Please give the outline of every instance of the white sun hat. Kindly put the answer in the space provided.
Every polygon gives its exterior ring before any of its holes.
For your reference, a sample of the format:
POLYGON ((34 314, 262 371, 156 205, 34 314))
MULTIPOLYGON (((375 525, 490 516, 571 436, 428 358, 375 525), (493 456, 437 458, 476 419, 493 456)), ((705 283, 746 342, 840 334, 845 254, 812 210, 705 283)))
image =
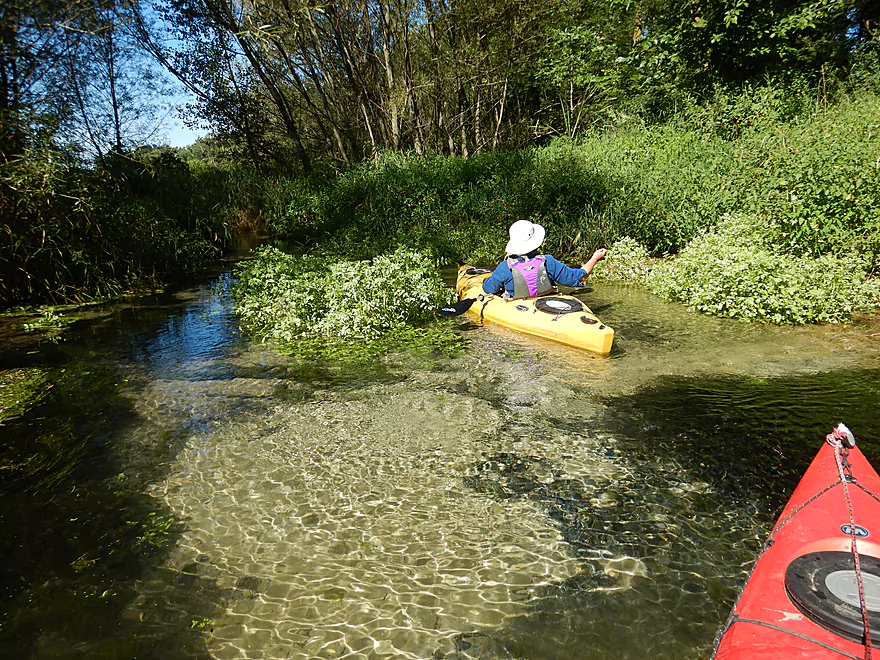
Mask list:
POLYGON ((507 254, 518 255, 524 255, 540 247, 544 240, 545 236, 545 230, 542 225, 535 224, 527 220, 518 220, 512 224, 509 230, 510 239, 507 244, 506 249, 507 254))

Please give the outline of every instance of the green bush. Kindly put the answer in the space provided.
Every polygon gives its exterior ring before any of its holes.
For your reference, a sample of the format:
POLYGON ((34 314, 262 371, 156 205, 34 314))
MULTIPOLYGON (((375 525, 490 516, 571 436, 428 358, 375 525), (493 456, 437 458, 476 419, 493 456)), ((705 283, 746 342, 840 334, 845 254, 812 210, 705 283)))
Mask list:
POLYGON ((645 281, 650 290, 668 299, 680 301, 692 308, 713 315, 780 324, 805 324, 819 321, 840 322, 849 320, 853 312, 873 309, 880 303, 877 288, 867 281, 868 262, 857 253, 829 254, 814 258, 786 254, 773 244, 774 230, 750 218, 728 215, 714 228, 695 237, 676 257, 657 264, 645 281))
POLYGON ((501 257, 509 224, 522 217, 544 224, 548 232, 544 249, 563 259, 583 260, 597 247, 630 235, 654 255, 673 254, 727 213, 743 213, 772 220, 779 249, 796 256, 817 256, 852 246, 868 255, 880 252, 880 102, 870 91, 841 93, 832 101, 798 80, 717 93, 708 102, 683 104, 680 113, 664 125, 624 124, 575 139, 558 139, 541 148, 479 154, 470 158, 389 154, 336 175, 291 183, 288 213, 275 224, 278 233, 294 241, 318 239, 332 254, 360 258, 404 244, 448 263, 465 254, 471 262, 490 263, 501 257))
POLYGON ((774 226, 774 241, 783 249, 793 253, 817 256, 849 247, 874 255, 880 247, 880 107, 880 101, 872 94, 850 99, 844 99, 831 108, 817 111, 808 116, 761 133, 756 132, 741 140, 740 168, 733 172, 735 184, 739 192, 736 211, 769 217, 774 226))
POLYGON ((238 282, 235 288, 236 308, 242 319, 260 338, 290 342, 300 336, 370 339, 432 319, 435 309, 451 301, 452 291, 444 285, 431 261, 423 255, 405 248, 400 248, 389 254, 378 256, 369 261, 333 261, 321 256, 293 256, 273 247, 258 248, 255 260, 244 263, 237 268, 238 282))
POLYGON ((296 243, 316 241, 324 252, 338 257, 359 258, 405 245, 445 264, 464 256, 473 262, 494 262, 502 256, 509 225, 519 218, 529 218, 548 226, 547 250, 562 255, 584 256, 605 239, 584 218, 585 210, 602 207, 608 195, 606 181, 569 149, 560 149, 486 153, 469 158, 386 154, 375 163, 361 165, 330 180, 325 177, 291 183, 293 201, 274 227, 279 235, 296 243), (572 246, 571 238, 580 232, 582 242, 572 246))

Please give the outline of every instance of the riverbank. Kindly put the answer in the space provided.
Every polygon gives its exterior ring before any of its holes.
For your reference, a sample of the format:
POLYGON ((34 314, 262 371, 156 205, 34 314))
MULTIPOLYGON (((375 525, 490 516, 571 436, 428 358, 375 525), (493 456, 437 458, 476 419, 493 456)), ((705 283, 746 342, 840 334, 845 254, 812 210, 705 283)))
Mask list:
POLYGON ((502 257, 509 224, 524 217, 547 227, 543 250, 572 263, 581 263, 600 245, 612 247, 608 261, 641 263, 638 273, 625 274, 656 292, 705 313, 780 324, 847 321, 852 313, 876 310, 880 294, 876 279, 880 265, 880 143, 872 138, 880 128, 880 99, 871 91, 844 93, 834 100, 813 98, 797 86, 776 85, 694 106, 685 105, 676 117, 663 124, 626 123, 574 139, 559 139, 542 148, 478 154, 469 158, 388 154, 334 175, 299 180, 288 189, 292 198, 283 215, 273 218, 271 230, 291 241, 300 239, 310 252, 327 260, 368 259, 406 245, 441 263, 453 263, 463 255, 474 265, 493 266, 502 257))
POLYGON ((170 148, 155 148, 103 159, 89 165, 50 151, 35 153, 3 164, 0 174, 0 219, 6 231, 0 232, 0 309, 91 303, 160 289, 209 268, 219 257, 236 248, 239 236, 258 233, 265 226, 264 215, 279 213, 284 201, 275 195, 277 180, 257 173, 253 167, 232 162, 185 162, 170 148))
MULTIPOLYGON (((18 184, 4 193, 14 203, 6 242, 0 243, 0 303, 4 306, 98 299, 133 287, 152 288, 198 269, 243 229, 264 230, 296 250, 331 260, 366 260, 402 247, 419 251, 439 265, 453 263, 463 255, 477 265, 495 264, 502 254, 509 224, 524 217, 548 227, 544 250, 572 263, 584 261, 595 247, 632 239, 654 258, 675 255, 731 217, 743 219, 742 240, 760 234, 764 256, 749 263, 742 244, 724 240, 713 257, 720 263, 744 263, 743 270, 724 274, 754 289, 781 275, 770 266, 786 259, 795 273, 804 264, 823 259, 856 277, 877 275, 880 246, 880 147, 876 138, 880 108, 876 94, 868 89, 842 91, 833 99, 811 94, 802 86, 781 83, 715 97, 702 105, 685 104, 664 123, 646 125, 630 117, 576 139, 557 139, 542 147, 479 153, 468 158, 385 153, 371 161, 294 178, 260 172, 235 162, 183 160, 171 150, 157 150, 93 171, 46 163, 20 164, 18 184), (102 179, 115 166, 123 175, 102 179)), ((802 322, 829 317, 826 312, 754 314, 723 278, 703 283, 709 297, 693 306, 707 312, 734 307, 743 317, 778 322, 802 322)), ((816 280, 800 280, 786 272, 784 298, 807 300, 816 280)), ((861 294, 852 287, 837 307, 863 308, 861 294)), ((712 271, 690 274, 678 288, 694 287, 712 271)))

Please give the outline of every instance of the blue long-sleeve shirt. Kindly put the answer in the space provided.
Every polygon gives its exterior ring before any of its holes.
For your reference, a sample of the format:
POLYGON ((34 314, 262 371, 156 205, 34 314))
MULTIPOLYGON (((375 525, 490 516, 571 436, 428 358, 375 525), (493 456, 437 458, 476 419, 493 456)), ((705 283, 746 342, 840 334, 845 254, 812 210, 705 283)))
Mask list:
MULTIPOLYGON (((544 255, 548 275, 553 283, 571 287, 582 286, 580 280, 587 274, 583 268, 574 268, 567 266, 556 259, 551 255, 544 255)), ((513 276, 506 260, 498 265, 493 272, 483 283, 483 291, 489 294, 497 294, 506 291, 512 295, 514 291, 513 276)), ((518 261, 526 261, 525 257, 518 257, 518 261)))

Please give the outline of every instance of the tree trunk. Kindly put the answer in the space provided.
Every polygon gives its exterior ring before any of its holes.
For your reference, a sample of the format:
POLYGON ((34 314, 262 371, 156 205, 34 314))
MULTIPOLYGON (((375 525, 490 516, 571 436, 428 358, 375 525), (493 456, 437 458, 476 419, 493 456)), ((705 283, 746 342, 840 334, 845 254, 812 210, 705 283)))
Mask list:
POLYGON ((385 112, 388 117, 391 136, 391 146, 395 151, 400 149, 400 132, 398 106, 396 98, 395 82, 391 59, 391 46, 392 42, 390 8, 388 2, 380 1, 380 11, 383 39, 382 52, 387 92, 385 96, 386 107, 385 112))
POLYGON ((106 33, 107 53, 106 59, 108 78, 110 90, 115 144, 114 143, 114 150, 118 154, 124 152, 122 141, 122 129, 120 115, 120 108, 119 99, 117 93, 117 74, 115 66, 115 44, 111 25, 106 33))

